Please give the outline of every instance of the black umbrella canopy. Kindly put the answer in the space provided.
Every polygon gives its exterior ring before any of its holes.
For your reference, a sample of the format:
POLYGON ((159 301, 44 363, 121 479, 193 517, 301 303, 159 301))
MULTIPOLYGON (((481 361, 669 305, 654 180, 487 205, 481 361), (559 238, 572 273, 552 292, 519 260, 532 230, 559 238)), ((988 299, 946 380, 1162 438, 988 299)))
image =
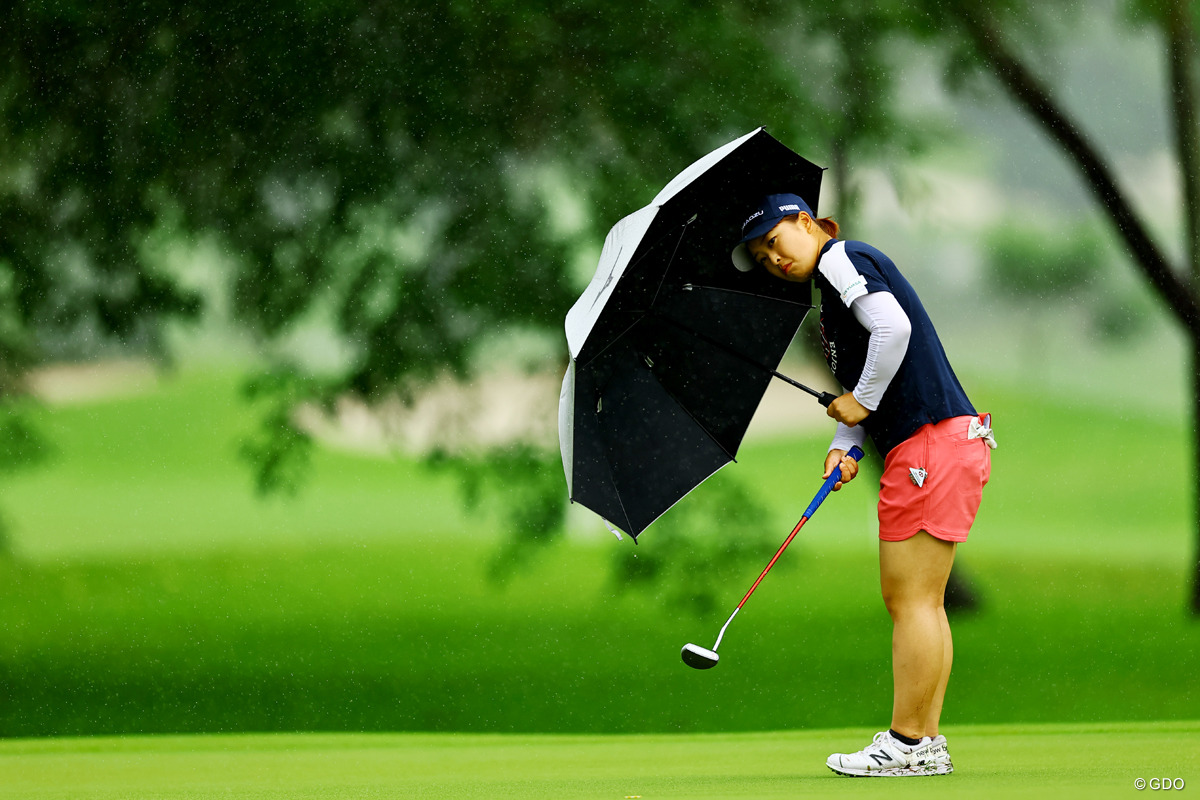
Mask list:
POLYGON ((564 381, 560 410, 560 435, 571 497, 637 537, 652 521, 735 456, 774 370, 811 306, 811 287, 778 281, 760 271, 742 273, 731 265, 730 252, 739 239, 744 218, 766 193, 797 192, 815 209, 822 169, 804 160, 761 130, 725 147, 722 157, 702 159, 669 184, 653 203, 612 228, 593 283, 568 316, 568 339, 579 343, 564 381))
MULTIPOLYGON (((823 169, 804 159, 760 128, 720 161, 682 186, 658 206, 652 223, 627 259, 628 264, 579 352, 573 356, 584 363, 647 312, 663 291, 689 284, 811 305, 811 287, 782 282, 761 271, 741 272, 731 266, 730 253, 739 240, 745 219, 767 194, 790 192, 800 195, 816 214, 823 169)), ((670 192, 674 181, 660 193, 659 199, 670 192)))

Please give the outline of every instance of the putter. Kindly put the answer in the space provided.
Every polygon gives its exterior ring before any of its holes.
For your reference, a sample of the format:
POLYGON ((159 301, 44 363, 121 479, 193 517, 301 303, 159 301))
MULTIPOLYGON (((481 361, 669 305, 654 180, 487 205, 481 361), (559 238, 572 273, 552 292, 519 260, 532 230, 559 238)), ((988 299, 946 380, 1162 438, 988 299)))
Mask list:
MULTIPOLYGON (((685 664, 696 669, 708 669, 716 666, 719 660, 718 648, 727 628, 806 522, 812 516, 840 479, 841 473, 840 468, 835 470, 827 477, 795 527, 742 599, 721 629, 712 650, 688 642, 682 649, 681 656, 685 664)), ((862 461, 863 451, 857 445, 846 454, 857 461, 862 461)))

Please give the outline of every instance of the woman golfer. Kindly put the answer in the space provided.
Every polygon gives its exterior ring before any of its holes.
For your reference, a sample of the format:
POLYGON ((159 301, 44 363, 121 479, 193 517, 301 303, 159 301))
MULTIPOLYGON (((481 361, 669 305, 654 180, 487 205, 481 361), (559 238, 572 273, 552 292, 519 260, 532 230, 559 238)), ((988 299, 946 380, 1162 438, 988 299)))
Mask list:
POLYGON ((876 735, 871 743, 856 753, 831 755, 826 764, 837 773, 854 776, 902 776, 946 774, 953 770, 945 738, 938 728, 952 662, 951 634, 944 608, 944 594, 958 543, 966 540, 990 474, 990 449, 995 447, 988 417, 979 416, 956 378, 932 324, 914 290, 886 255, 866 243, 837 239, 838 225, 829 218, 817 219, 800 196, 785 194, 768 196, 747 218, 732 261, 742 271, 760 268, 783 280, 802 282, 814 279, 821 292, 820 321, 824 357, 840 385, 853 388, 830 403, 827 414, 839 423, 824 464, 824 478, 840 467, 842 477, 835 489, 855 478, 859 465, 845 453, 869 435, 884 461, 878 506, 882 595, 894 625, 892 645, 894 696, 890 729, 876 735))

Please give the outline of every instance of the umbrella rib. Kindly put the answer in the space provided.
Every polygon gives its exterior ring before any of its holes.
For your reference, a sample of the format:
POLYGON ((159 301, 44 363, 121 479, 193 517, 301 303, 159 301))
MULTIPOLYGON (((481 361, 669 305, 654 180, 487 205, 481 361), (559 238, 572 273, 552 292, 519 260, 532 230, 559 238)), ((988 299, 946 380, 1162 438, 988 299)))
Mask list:
MULTIPOLYGON (((662 286, 671 263, 674 259, 676 252, 688 225, 699 216, 694 214, 690 219, 683 223, 676 246, 669 261, 660 278, 659 285, 655 293, 655 298, 650 302, 652 308, 662 286)), ((635 260, 626 265, 625 269, 628 270, 638 265, 649 256, 653 246, 667 238, 674 229, 672 228, 662 234, 635 260)), ((584 366, 604 353, 614 343, 623 337, 641 320, 640 316, 611 340, 606 346, 580 366, 584 366)), ((646 309, 640 309, 628 313, 643 315, 646 313, 646 309)))
POLYGON ((664 268, 654 295, 649 306, 653 307, 656 303, 666 277, 669 272, 677 254, 680 246, 690 224, 698 218, 698 214, 693 214, 681 227, 677 241, 671 255, 664 268))
POLYGON ((617 342, 621 340, 626 334, 640 323, 644 317, 639 316, 616 336, 612 337, 608 343, 598 352, 585 362, 577 362, 577 368, 587 367, 593 361, 601 356, 617 342))
POLYGON ((739 351, 728 345, 718 341, 697 330, 666 316, 657 313, 653 315, 655 319, 660 320, 701 340, 760 369, 765 372, 774 373, 774 369, 739 351))
POLYGON ((804 385, 780 373, 776 370, 735 349, 677 321, 660 314, 654 314, 655 318, 686 332, 728 354, 738 358, 753 366, 802 390, 817 398, 823 398, 822 393, 804 385))
MULTIPOLYGON (((811 308, 810 304, 776 296, 720 287, 687 283, 681 287, 685 292, 698 289, 727 292, 791 305, 811 308)), ((738 352, 664 316, 655 313, 655 319, 661 319, 703 339, 707 342, 749 361, 764 370, 771 372, 778 377, 786 379, 786 377, 738 352)), ((623 330, 615 336, 598 352, 585 362, 578 362, 580 366, 585 366, 604 353, 614 344, 621 339, 641 321, 647 313, 653 313, 653 301, 650 308, 625 312, 640 315, 623 330)))
MULTIPOLYGON (((626 264, 623 271, 627 271, 635 267, 651 255, 654 247, 668 237, 674 232, 675 228, 670 226, 656 238, 651 241, 647 240, 643 240, 636 245, 634 249, 636 255, 638 250, 643 250, 640 256, 626 264)), ((695 217, 693 214, 693 218, 683 223, 681 227, 686 228, 695 217)))
POLYGON ((798 300, 794 300, 773 295, 724 287, 687 283, 679 287, 684 291, 702 290, 723 292, 741 295, 783 303, 796 306, 802 306, 808 308, 812 308, 811 303, 806 303, 798 300))
POLYGON ((630 533, 633 529, 633 524, 626 509, 620 492, 617 488, 615 478, 613 475, 611 462, 606 459, 607 474, 615 496, 620 507, 621 512, 624 518, 625 526, 624 530, 633 538, 635 545, 637 542, 637 534, 630 533))
MULTIPOLYGON (((736 463, 736 458, 706 427, 690 410, 662 381, 654 372, 652 368, 647 368, 650 374, 658 385, 677 406, 684 411, 700 430, 702 430, 721 450, 728 458, 736 463)), ((639 353, 640 354, 645 360, 645 354, 639 353)))
MULTIPOLYGON (((621 513, 624 518, 624 529, 633 539, 636 545, 637 541, 637 534, 630 533, 633 529, 633 525, 623 501, 614 476, 612 468, 612 462, 608 459, 604 459, 604 463, 606 468, 605 473, 609 483, 613 490, 613 494, 619 504, 621 513)), ((569 496, 570 502, 576 502, 574 494, 569 496)), ((607 517, 601 514, 602 518, 607 521, 607 517)))

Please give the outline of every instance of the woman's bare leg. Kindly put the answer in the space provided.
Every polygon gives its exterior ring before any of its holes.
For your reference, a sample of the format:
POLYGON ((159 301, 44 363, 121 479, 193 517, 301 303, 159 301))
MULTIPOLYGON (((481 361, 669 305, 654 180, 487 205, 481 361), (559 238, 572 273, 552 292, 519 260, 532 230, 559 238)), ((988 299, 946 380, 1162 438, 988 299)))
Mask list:
POLYGON ((881 586, 885 603, 893 621, 893 655, 894 701, 891 728, 897 732, 915 739, 936 735, 952 660, 953 647, 944 608, 944 593, 956 551, 956 544, 937 539, 923 531, 902 542, 880 542, 881 586))

